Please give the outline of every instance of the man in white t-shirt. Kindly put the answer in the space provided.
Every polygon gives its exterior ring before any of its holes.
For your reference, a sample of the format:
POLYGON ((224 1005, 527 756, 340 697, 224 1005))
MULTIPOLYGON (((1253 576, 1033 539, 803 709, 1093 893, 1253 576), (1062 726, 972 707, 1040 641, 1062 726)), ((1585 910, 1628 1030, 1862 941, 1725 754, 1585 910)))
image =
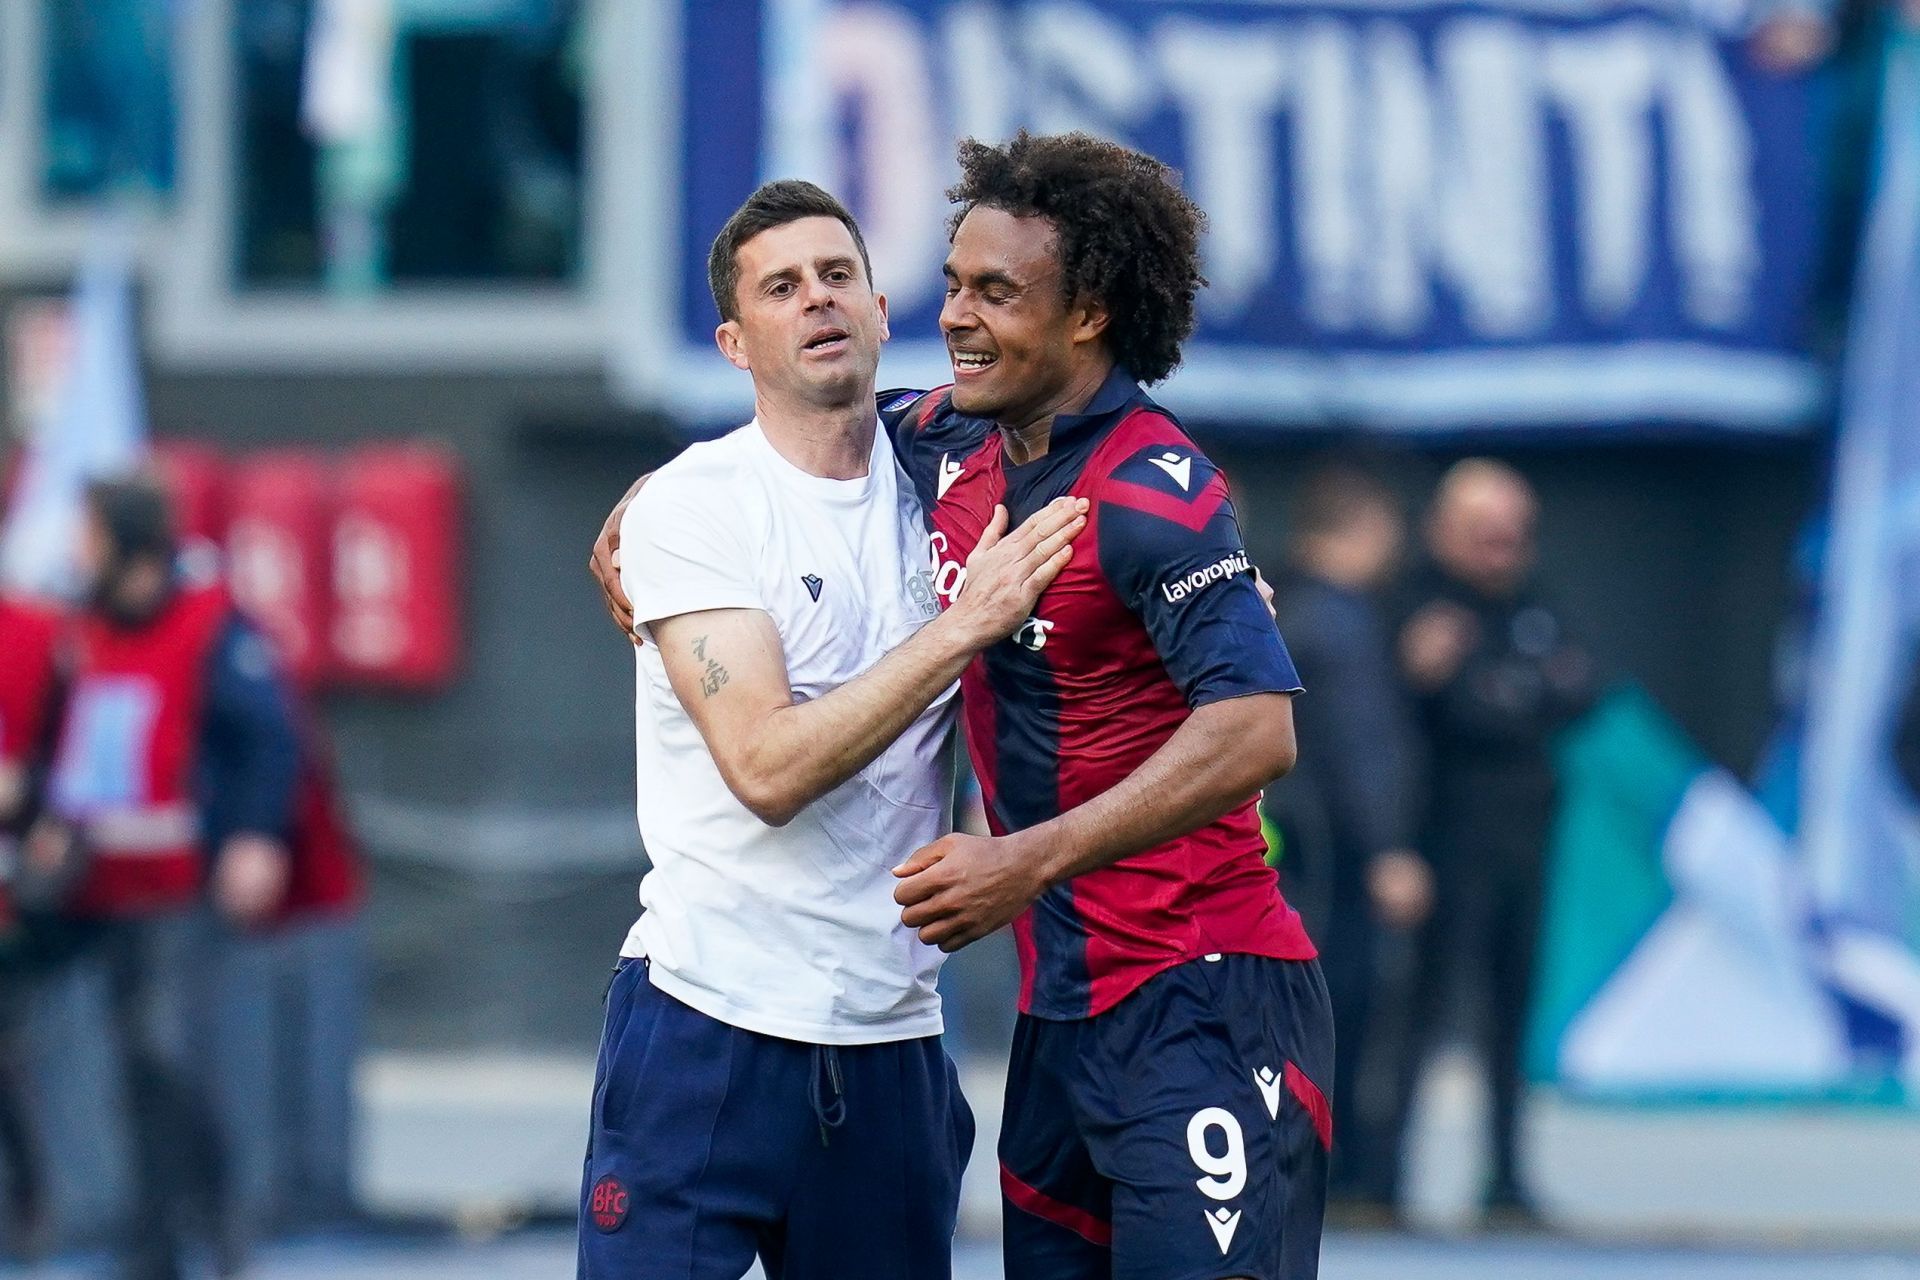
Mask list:
POLYGON ((723 355, 754 378, 756 420, 722 438, 690 448, 650 478, 621 520, 622 576, 638 635, 638 821, 653 864, 609 994, 583 1191, 578 1274, 585 1280, 737 1280, 757 1254, 777 1280, 945 1280, 972 1120, 940 1042, 941 1010, 934 982, 941 955, 900 922, 891 868, 945 831, 951 798, 950 743, 957 677, 976 653, 1014 633, 1069 557, 1087 504, 1063 498, 1004 538, 1005 515, 972 558, 960 600, 941 613, 929 579, 922 514, 878 428, 873 386, 887 319, 856 224, 837 200, 809 183, 782 181, 760 187, 722 229, 709 262, 723 355))

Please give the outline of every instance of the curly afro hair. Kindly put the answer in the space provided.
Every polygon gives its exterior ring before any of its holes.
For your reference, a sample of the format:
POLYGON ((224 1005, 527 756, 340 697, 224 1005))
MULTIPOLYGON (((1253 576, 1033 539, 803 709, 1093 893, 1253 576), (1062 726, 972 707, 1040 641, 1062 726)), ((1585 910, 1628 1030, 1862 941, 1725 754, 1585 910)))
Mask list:
POLYGON ((1195 295, 1207 283, 1200 271, 1200 239, 1206 216, 1177 185, 1175 172, 1154 157, 1080 132, 1035 136, 1023 130, 1001 147, 965 138, 958 149, 961 180, 946 193, 959 207, 949 221, 950 238, 971 209, 982 205, 1016 215, 1048 218, 1057 231, 1067 298, 1091 297, 1104 301, 1110 316, 1106 339, 1115 360, 1148 385, 1164 380, 1180 362, 1182 344, 1195 328, 1195 295))

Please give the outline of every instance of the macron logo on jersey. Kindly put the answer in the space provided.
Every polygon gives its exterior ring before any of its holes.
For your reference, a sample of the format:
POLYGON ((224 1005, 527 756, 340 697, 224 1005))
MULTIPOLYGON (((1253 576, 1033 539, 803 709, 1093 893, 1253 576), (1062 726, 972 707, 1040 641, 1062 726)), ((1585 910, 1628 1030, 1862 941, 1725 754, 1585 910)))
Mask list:
POLYGON ((1160 455, 1148 458, 1148 461, 1175 481, 1183 492, 1189 492, 1191 487, 1192 456, 1180 456, 1170 450, 1160 455))
POLYGON ((1249 558, 1244 549, 1223 557, 1218 561, 1173 580, 1160 584, 1161 593, 1169 603, 1176 603, 1215 583, 1232 578, 1251 569, 1249 558))
POLYGON ((950 454, 943 454, 940 462, 937 480, 936 501, 943 499, 951 487, 963 474, 963 464, 952 459, 950 454))

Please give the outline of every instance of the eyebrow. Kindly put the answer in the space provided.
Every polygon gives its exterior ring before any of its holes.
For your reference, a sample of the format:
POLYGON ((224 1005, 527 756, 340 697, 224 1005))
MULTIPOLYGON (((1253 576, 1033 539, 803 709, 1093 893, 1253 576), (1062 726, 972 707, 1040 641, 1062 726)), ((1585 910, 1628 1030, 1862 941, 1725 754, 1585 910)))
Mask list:
MULTIPOLYGON (((1018 291, 1025 286, 1001 270, 989 269, 975 273, 970 282, 976 288, 982 288, 998 285, 1018 291)), ((943 274, 950 280, 958 282, 960 278, 959 273, 949 264, 943 264, 943 274)))
POLYGON ((756 283, 757 288, 764 289, 783 280, 793 280, 798 278, 799 273, 796 267, 785 267, 770 271, 760 277, 756 283))
MULTIPOLYGON (((790 266, 772 270, 758 279, 756 287, 763 290, 768 287, 784 280, 797 280, 800 274, 799 268, 790 266)), ((823 274, 837 268, 854 271, 854 259, 847 255, 835 255, 815 261, 815 269, 823 274)))

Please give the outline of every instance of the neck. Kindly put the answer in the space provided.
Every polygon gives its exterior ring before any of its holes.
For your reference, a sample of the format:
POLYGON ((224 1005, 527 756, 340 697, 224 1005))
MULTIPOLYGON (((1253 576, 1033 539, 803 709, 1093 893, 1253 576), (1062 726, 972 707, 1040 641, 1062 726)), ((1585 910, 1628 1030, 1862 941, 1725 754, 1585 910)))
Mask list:
POLYGON ((1059 393, 1049 399, 1041 409, 1017 422, 998 422, 1008 459, 1017 466, 1045 456, 1049 450, 1052 430, 1057 417, 1082 413, 1091 403, 1115 367, 1110 360, 1101 360, 1088 365, 1068 380, 1059 393))
POLYGON ((782 404, 756 391, 756 419, 769 442, 785 460, 808 474, 827 479, 848 480, 864 478, 868 473, 877 421, 871 384, 852 404, 828 407, 782 404))
POLYGON ((102 601, 104 611, 111 620, 123 626, 142 625, 157 615, 165 604, 173 586, 169 570, 162 566, 144 561, 128 567, 116 576, 108 587, 102 601))
POLYGON ((1522 584, 1519 580, 1476 573, 1467 567, 1441 561, 1440 568, 1444 574, 1486 600, 1496 602, 1510 601, 1518 595, 1522 584))

